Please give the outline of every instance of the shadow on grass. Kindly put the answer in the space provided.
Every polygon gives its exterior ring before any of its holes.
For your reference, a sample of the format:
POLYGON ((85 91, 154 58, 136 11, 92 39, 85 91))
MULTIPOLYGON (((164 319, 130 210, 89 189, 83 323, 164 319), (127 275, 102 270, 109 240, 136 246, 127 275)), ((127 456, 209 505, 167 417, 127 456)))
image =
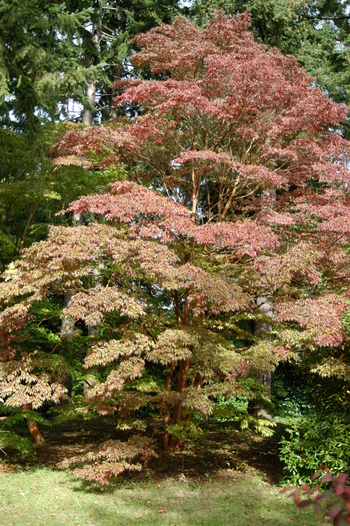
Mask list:
MULTIPOLYGON (((161 450, 162 436, 161 432, 156 432, 154 437, 159 458, 151 460, 145 469, 141 472, 123 473, 117 479, 111 480, 108 486, 101 486, 92 483, 77 481, 75 485, 75 491, 91 492, 98 494, 109 494, 122 485, 132 484, 151 480, 156 482, 168 477, 172 477, 176 480, 182 477, 189 480, 202 482, 215 479, 221 472, 231 470, 246 472, 253 469, 259 472, 265 480, 271 484, 277 484, 282 474, 282 465, 278 457, 278 447, 279 433, 270 438, 263 438, 248 432, 242 432, 233 424, 206 424, 203 428, 203 433, 200 439, 182 451, 170 453, 161 450)), ((127 440, 130 434, 116 429, 115 423, 100 419, 101 421, 78 423, 68 423, 45 430, 45 442, 37 451, 35 460, 21 459, 15 463, 23 469, 30 469, 38 466, 56 470, 58 465, 63 459, 87 453, 103 442, 109 439, 127 440)), ((12 458, 9 454, 5 462, 12 458)))

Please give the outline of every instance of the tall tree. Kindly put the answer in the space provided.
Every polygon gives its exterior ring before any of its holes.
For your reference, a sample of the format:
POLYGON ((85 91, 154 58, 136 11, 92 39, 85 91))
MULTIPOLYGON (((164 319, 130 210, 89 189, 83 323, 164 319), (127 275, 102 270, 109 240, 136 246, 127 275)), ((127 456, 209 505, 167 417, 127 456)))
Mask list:
POLYGON ((0 180, 1 203, 0 208, 0 229, 1 263, 3 267, 18 255, 20 249, 47 234, 46 222, 50 221, 68 193, 63 189, 68 180, 63 176, 59 182, 50 165, 47 152, 56 133, 62 133, 62 127, 54 128, 54 122, 67 116, 67 101, 69 97, 84 101, 84 88, 88 78, 103 78, 104 74, 99 65, 84 65, 80 64, 81 46, 78 36, 91 17, 91 8, 87 5, 80 6, 80 10, 76 11, 63 2, 43 2, 39 0, 32 2, 2 2, 0 8, 0 40, 3 51, 1 64, 2 80, 0 115, 1 120, 0 141, 1 171, 0 180))
POLYGON ((2 2, 0 9, 0 40, 4 52, 2 56, 2 71, 4 80, 2 94, 3 100, 1 116, 3 126, 36 132, 41 122, 46 119, 55 120, 62 110, 69 96, 83 101, 84 88, 92 74, 95 79, 104 78, 101 67, 92 64, 82 65, 80 60, 81 50, 80 33, 91 18, 92 10, 90 6, 85 6, 76 11, 70 9, 69 3, 36 0, 25 2, 2 2))
MULTIPOLYGON (((5 1, 0 5, 0 44, 2 51, 0 63, 0 94, 2 101, 0 113, 2 127, 0 131, 0 196, 0 255, 2 272, 9 263, 17 258, 20 251, 34 242, 46 237, 49 224, 70 220, 55 217, 55 212, 85 193, 103 190, 105 183, 119 176, 119 170, 112 168, 98 172, 85 170, 86 163, 53 169, 48 158, 48 151, 56 134, 62 133, 64 125, 56 121, 82 118, 88 124, 110 118, 111 91, 108 86, 116 77, 114 68, 118 69, 117 79, 128 73, 127 60, 129 49, 127 43, 129 37, 139 30, 146 29, 163 20, 170 21, 177 4, 170 0, 165 11, 159 2, 141 2, 132 12, 120 3, 88 0, 16 2, 5 1), (72 116, 68 110, 73 100, 78 113, 72 116), (82 117, 79 112, 82 106, 84 110, 82 117)), ((60 330, 58 323, 57 310, 62 300, 62 296, 47 304, 37 315, 53 320, 50 327, 41 332, 27 325, 24 346, 29 353, 39 344, 43 353, 54 340, 57 346, 56 332, 61 332, 58 349, 61 354, 56 379, 66 377, 66 372, 72 372, 72 366, 77 350, 70 338, 74 328, 67 318, 60 330)), ((30 408, 37 407, 36 402, 23 402, 23 416, 31 426, 32 418, 30 408)), ((37 430, 32 426, 34 439, 42 440, 37 430)), ((61 400, 62 393, 54 399, 61 400)))

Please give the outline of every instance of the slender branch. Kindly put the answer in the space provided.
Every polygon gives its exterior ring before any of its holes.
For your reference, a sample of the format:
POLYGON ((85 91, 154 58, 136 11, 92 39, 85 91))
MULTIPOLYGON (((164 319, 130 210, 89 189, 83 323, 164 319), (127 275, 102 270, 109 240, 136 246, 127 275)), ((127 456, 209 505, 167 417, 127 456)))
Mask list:
POLYGON ((24 249, 23 248, 24 243, 26 234, 31 223, 35 212, 37 207, 37 202, 32 209, 31 213, 25 228, 23 233, 20 246, 20 250, 24 249))
POLYGON ((143 327, 147 333, 152 339, 155 344, 157 340, 156 339, 149 329, 146 327, 148 326, 146 326, 144 321, 141 322, 141 323, 143 327))

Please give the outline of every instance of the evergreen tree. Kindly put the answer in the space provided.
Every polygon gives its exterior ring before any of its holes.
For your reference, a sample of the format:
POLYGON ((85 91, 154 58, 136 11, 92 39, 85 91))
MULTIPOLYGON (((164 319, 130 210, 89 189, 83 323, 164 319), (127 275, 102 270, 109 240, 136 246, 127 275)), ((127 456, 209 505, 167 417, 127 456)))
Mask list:
POLYGON ((83 101, 84 88, 91 75, 96 79, 104 78, 101 66, 81 64, 82 47, 80 40, 80 33, 91 18, 92 9, 88 7, 75 11, 69 9, 64 2, 36 0, 23 1, 3 1, 0 7, 0 38, 2 50, 2 98, 1 115, 2 125, 17 130, 29 131, 31 135, 38 133, 38 125, 47 120, 55 121, 60 113, 64 115, 64 106, 69 96, 83 101))

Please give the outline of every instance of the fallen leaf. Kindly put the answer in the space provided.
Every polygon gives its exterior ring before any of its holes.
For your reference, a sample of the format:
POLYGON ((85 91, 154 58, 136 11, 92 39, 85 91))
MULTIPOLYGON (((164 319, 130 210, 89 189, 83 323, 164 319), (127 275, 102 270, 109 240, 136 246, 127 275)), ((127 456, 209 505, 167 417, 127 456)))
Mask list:
POLYGON ((156 511, 158 511, 158 513, 167 513, 167 510, 165 509, 160 509, 156 511))

